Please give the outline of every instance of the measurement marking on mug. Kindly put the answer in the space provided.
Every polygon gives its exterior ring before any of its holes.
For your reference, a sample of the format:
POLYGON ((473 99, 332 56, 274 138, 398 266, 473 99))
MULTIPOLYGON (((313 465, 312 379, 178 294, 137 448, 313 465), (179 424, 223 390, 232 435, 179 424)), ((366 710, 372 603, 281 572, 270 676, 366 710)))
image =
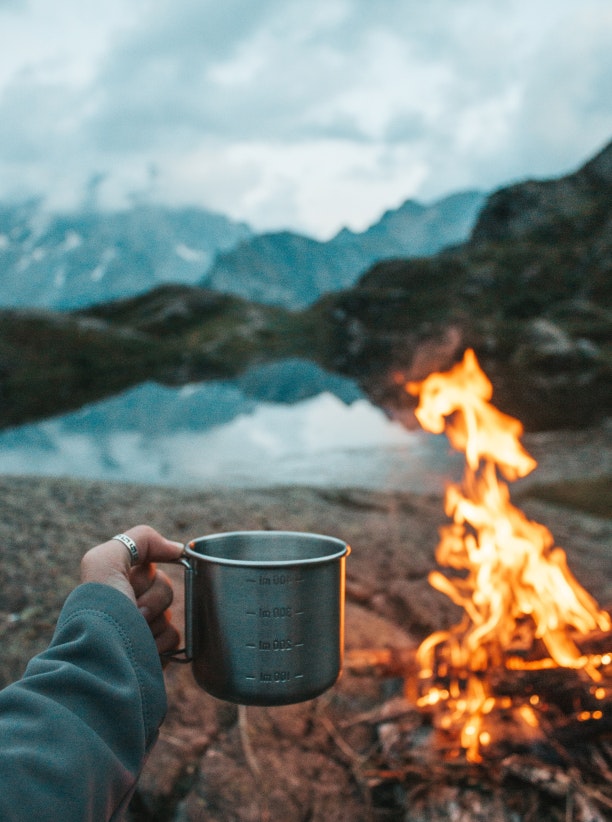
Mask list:
MULTIPOLYGON (((290 606, 282 606, 284 607, 264 608, 259 608, 257 615, 261 618, 291 618, 293 615, 293 608, 290 606)), ((296 612, 296 615, 302 613, 304 612, 296 612)))
MULTIPOLYGON (((292 675, 290 671, 284 671, 265 672, 260 670, 259 680, 260 682, 273 684, 286 683, 294 679, 300 679, 305 678, 303 674, 292 675)), ((246 679, 252 680, 256 677, 247 676, 246 679)))
POLYGON ((287 682, 292 678, 290 671, 276 671, 272 672, 260 672, 260 682, 276 683, 287 682))
POLYGON ((292 639, 286 638, 277 638, 269 640, 259 640, 258 644, 252 643, 245 643, 247 648, 268 651, 290 651, 294 648, 303 647, 305 643, 295 643, 292 639))
POLYGON ((258 582, 259 585, 264 586, 279 586, 290 585, 294 583, 303 581, 303 578, 296 577, 291 574, 283 573, 276 573, 278 574, 266 575, 260 575, 257 580, 249 579, 248 582, 258 582))

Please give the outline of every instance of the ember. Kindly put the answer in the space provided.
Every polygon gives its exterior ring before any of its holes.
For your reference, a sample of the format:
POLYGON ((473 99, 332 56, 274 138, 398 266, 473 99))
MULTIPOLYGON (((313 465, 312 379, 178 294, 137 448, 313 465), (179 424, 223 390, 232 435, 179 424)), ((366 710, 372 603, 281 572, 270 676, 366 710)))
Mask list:
MULTIPOLYGON (((593 685, 588 691, 594 702, 609 696, 601 673, 610 666, 610 655, 581 650, 579 638, 596 631, 610 631, 611 618, 581 586, 569 570, 565 554, 546 527, 531 521, 511 503, 508 485, 499 476, 511 481, 527 475, 538 465, 518 441, 523 432, 520 422, 491 406, 492 385, 480 367, 473 351, 467 350, 462 361, 445 373, 434 373, 420 383, 408 383, 405 390, 420 398, 416 414, 421 426, 432 433, 445 432, 454 448, 465 453, 466 463, 462 484, 447 487, 444 510, 454 521, 442 529, 436 556, 438 563, 461 573, 452 580, 436 570, 428 576, 431 584, 465 610, 462 621, 449 630, 436 632, 423 641, 417 652, 420 682, 418 707, 432 711, 437 728, 458 736, 459 745, 470 762, 482 762, 483 750, 495 742, 497 713, 510 714, 524 737, 539 734, 541 698, 534 692, 511 696, 494 691, 495 671, 534 671, 560 668, 580 671, 593 685)), ((584 720, 598 720, 602 712, 592 707, 579 711, 584 720)))

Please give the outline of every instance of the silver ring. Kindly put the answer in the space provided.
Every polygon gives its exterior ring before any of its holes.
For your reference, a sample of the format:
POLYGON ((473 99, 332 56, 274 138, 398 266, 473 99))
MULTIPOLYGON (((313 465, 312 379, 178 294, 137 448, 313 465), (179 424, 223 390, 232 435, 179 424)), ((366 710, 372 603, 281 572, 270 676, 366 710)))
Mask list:
POLYGON ((137 546, 133 539, 126 534, 120 533, 111 538, 112 540, 116 540, 122 543, 128 550, 130 554, 130 563, 132 567, 139 562, 139 555, 137 546))

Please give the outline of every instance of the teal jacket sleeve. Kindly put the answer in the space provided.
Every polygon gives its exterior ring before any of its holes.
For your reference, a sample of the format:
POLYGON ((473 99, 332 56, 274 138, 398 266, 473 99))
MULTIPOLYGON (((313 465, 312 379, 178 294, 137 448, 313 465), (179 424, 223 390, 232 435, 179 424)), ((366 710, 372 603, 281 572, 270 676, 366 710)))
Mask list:
POLYGON ((136 782, 166 712, 166 697, 162 670, 155 643, 145 619, 127 597, 109 586, 90 582, 75 589, 65 602, 50 647, 30 661, 22 679, 0 691, 0 819, 4 822, 95 822, 120 819, 133 793, 136 782))

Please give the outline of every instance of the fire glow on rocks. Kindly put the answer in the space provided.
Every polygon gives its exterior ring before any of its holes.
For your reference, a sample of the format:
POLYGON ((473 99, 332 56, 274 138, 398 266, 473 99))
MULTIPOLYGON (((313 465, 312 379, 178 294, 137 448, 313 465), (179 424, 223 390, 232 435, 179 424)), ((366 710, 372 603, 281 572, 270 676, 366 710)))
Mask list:
MULTIPOLYGON (((508 485, 500 477, 513 481, 528 474, 538 465, 518 441, 524 431, 520 422, 491 406, 492 385, 480 367, 473 351, 466 351, 463 360, 446 373, 433 373, 421 382, 406 384, 406 390, 420 399, 415 415, 424 429, 434 433, 446 432, 452 446, 465 454, 466 466, 461 484, 448 486, 444 509, 453 522, 442 528, 436 555, 437 562, 460 573, 453 580, 435 570, 429 576, 430 583, 465 611, 461 622, 447 630, 435 632, 423 641, 416 654, 420 673, 418 706, 432 711, 437 728, 457 735, 468 761, 481 762, 484 749, 493 742, 498 724, 493 717, 500 711, 512 711, 512 721, 519 724, 523 735, 537 737, 540 721, 538 714, 539 695, 532 693, 519 698, 495 695, 490 678, 493 670, 531 670, 564 668, 582 671, 591 682, 590 691, 596 700, 610 696, 602 683, 602 671, 612 663, 610 654, 583 654, 575 638, 596 630, 609 631, 612 626, 610 617, 581 586, 567 567, 566 555, 545 526, 531 521, 511 503, 508 485)), ((597 709, 584 718, 597 719, 597 709)))

